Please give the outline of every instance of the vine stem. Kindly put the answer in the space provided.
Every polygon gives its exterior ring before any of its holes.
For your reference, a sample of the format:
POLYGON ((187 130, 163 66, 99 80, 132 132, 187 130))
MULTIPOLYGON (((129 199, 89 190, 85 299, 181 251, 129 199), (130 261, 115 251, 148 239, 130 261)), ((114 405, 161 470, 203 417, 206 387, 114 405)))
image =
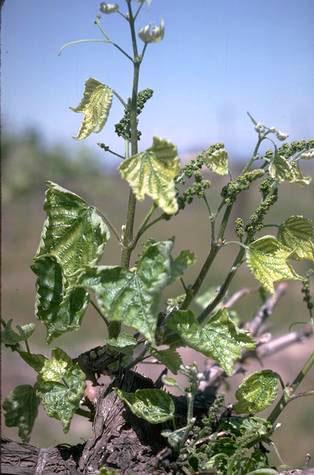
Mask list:
POLYGON ((90 300, 91 304, 102 319, 105 323, 107 327, 109 327, 109 323, 105 316, 103 314, 98 307, 93 301, 94 300, 90 300))
POLYGON ((314 365, 314 350, 308 358, 304 364, 304 365, 290 386, 289 384, 284 391, 280 399, 268 417, 268 421, 274 424, 278 418, 289 402, 290 402, 298 397, 301 397, 301 394, 297 395, 295 392, 296 390, 310 371, 314 365))
MULTIPOLYGON (((133 50, 133 79, 132 94, 130 106, 130 118, 131 140, 131 155, 133 156, 138 153, 138 141, 137 118, 137 102, 139 82, 139 78, 141 59, 138 55, 138 51, 135 27, 135 18, 132 11, 131 0, 126 0, 128 8, 128 14, 133 50)), ((133 249, 130 245, 133 239, 134 222, 136 209, 136 199, 132 190, 130 190, 129 194, 127 214, 125 231, 123 239, 123 248, 121 256, 121 266, 127 268, 129 267, 131 254, 133 249)))

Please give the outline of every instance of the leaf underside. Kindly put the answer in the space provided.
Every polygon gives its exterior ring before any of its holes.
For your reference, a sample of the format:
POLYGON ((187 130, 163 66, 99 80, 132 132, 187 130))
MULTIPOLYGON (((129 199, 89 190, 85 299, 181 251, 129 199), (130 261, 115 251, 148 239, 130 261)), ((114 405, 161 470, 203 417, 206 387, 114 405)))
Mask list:
POLYGON ((112 89, 93 78, 89 78, 86 82, 83 98, 78 106, 70 109, 75 112, 80 112, 84 114, 84 118, 77 135, 75 139, 81 140, 87 138, 92 132, 99 133, 103 128, 107 120, 110 111, 113 95, 112 89))

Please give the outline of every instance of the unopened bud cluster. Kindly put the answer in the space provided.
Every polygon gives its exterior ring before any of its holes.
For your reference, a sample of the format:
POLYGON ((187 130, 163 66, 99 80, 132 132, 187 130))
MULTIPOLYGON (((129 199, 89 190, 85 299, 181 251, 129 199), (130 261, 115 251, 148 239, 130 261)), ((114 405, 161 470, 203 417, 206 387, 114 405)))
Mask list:
POLYGON ((115 3, 111 3, 103 2, 100 5, 100 9, 101 13, 107 14, 111 14, 117 12, 119 9, 119 5, 115 3))
MULTIPOLYGON (((130 99, 126 108, 124 115, 120 122, 115 125, 115 131, 117 135, 122 137, 127 140, 131 140, 131 126, 130 122, 131 104, 130 99)), ((138 93, 137 102, 137 116, 139 116, 143 110, 146 102, 152 97, 153 93, 152 89, 148 88, 138 93)), ((137 130, 137 139, 140 140, 141 132, 137 130)))
POLYGON ((164 37, 165 30, 165 26, 163 21, 162 19, 160 25, 149 24, 140 29, 138 34, 140 38, 143 42, 147 44, 161 41, 164 37))
POLYGON ((239 239, 242 240, 245 231, 244 226, 244 222, 242 218, 238 217, 235 221, 235 232, 239 239))
MULTIPOLYGON (((304 140, 294 141, 289 144, 285 144, 278 148, 278 154, 286 159, 288 159, 298 154, 298 158, 307 160, 312 158, 314 153, 314 139, 310 139, 308 140, 304 140)), ((272 160, 274 156, 274 152, 272 150, 268 150, 265 154, 265 159, 272 160)))
POLYGON ((261 169, 257 169, 245 173, 241 175, 224 186, 221 192, 221 196, 224 198, 224 202, 229 205, 234 203, 239 193, 248 189, 251 183, 259 178, 264 175, 265 171, 261 169))
POLYGON ((303 281, 301 292, 303 293, 303 301, 305 302, 308 309, 311 315, 312 315, 313 310, 314 306, 313 299, 311 295, 310 288, 310 276, 314 271, 312 272, 310 271, 307 276, 303 281))

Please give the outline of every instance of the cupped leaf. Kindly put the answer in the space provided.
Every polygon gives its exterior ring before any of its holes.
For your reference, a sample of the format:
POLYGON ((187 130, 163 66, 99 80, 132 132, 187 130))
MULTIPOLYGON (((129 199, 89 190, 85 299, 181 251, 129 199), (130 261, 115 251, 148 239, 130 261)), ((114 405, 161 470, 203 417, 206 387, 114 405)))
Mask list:
POLYGON ((274 293, 274 283, 283 280, 301 280, 301 278, 294 270, 287 261, 291 254, 291 250, 285 246, 273 236, 264 236, 251 243, 248 247, 246 254, 246 261, 249 268, 258 280, 269 292, 274 293))
POLYGON ((279 182, 283 182, 286 181, 290 183, 294 183, 304 185, 310 185, 312 178, 304 176, 299 166, 298 161, 294 160, 290 160, 284 156, 279 153, 275 153, 271 162, 269 166, 269 172, 272 177, 279 182))
POLYGON ((302 216, 291 216, 280 226, 278 234, 278 239, 288 248, 292 251, 291 257, 298 260, 303 259, 308 259, 314 261, 314 226, 310 219, 307 219, 302 216))
POLYGON ((87 265, 93 265, 97 263, 103 253, 104 247, 110 236, 107 226, 94 207, 90 207, 82 198, 66 189, 52 182, 48 182, 48 187, 46 193, 44 206, 47 216, 44 224, 39 247, 35 256, 35 258, 48 254, 56 257, 63 270, 66 277, 73 280, 72 278, 75 273, 87 265))
POLYGON ((149 340, 154 342, 160 296, 160 291, 171 281, 172 261, 170 253, 173 246, 173 241, 165 241, 161 242, 154 242, 147 246, 142 256, 137 263, 136 268, 131 271, 120 267, 101 266, 88 268, 80 277, 80 283, 83 287, 94 291, 99 307, 107 316, 108 320, 116 320, 136 329, 149 340))
POLYGON ((145 420, 153 424, 157 424, 165 422, 168 420, 173 419, 175 411, 175 406, 173 400, 170 395, 163 391, 158 389, 142 389, 138 390, 134 393, 130 393, 117 389, 116 391, 119 397, 127 404, 130 409, 136 416, 145 420))
POLYGON ((79 407, 81 399, 84 393, 85 383, 85 376, 77 364, 74 364, 70 357, 59 348, 52 350, 52 358, 46 361, 40 372, 36 385, 37 394, 41 401, 48 415, 62 422, 66 433, 69 429, 70 423, 74 413, 79 407))
POLYGON ((84 114, 84 118, 77 135, 75 138, 79 140, 85 139, 93 132, 98 133, 103 129, 108 117, 112 103, 113 94, 112 89, 93 78, 89 78, 85 83, 85 88, 83 97, 79 105, 74 108, 70 107, 71 110, 75 112, 80 112, 84 114))
POLYGON ((21 326, 16 324, 17 331, 13 330, 12 325, 13 320, 11 319, 6 322, 3 319, 2 322, 4 328, 1 332, 1 342, 5 345, 13 348, 18 347, 20 342, 27 340, 33 333, 35 329, 35 324, 33 323, 25 324, 21 326))
POLYGON ((20 351, 19 354, 26 363, 33 368, 36 372, 40 372, 48 358, 47 359, 44 355, 38 354, 34 354, 20 351))
POLYGON ((271 370, 261 370, 263 371, 256 372, 246 377, 240 385, 236 392, 236 397, 238 401, 234 407, 235 411, 238 413, 257 413, 262 411, 272 404, 278 395, 278 384, 280 380, 279 375, 271 370))
POLYGON ((174 314, 168 321, 168 327, 178 333, 185 344, 209 357, 213 358, 224 370, 228 375, 232 375, 233 366, 235 362, 241 355, 242 349, 254 349, 255 345, 254 341, 246 331, 240 330, 230 318, 226 309, 221 309, 207 323, 201 326, 191 311, 180 311, 174 314))
POLYGON ((210 147, 199 155, 204 161, 206 165, 210 170, 219 175, 228 175, 228 162, 229 160, 227 151, 225 149, 223 144, 217 144, 210 147))
POLYGON ((115 349, 120 352, 126 354, 131 354, 134 348, 137 344, 137 340, 129 334, 125 332, 121 331, 118 336, 117 338, 113 338, 109 339, 106 341, 106 345, 113 349, 115 349))
POLYGON ((175 349, 176 348, 171 348, 163 350, 157 350, 152 348, 150 351, 151 355, 154 357, 168 368, 172 373, 177 374, 182 363, 182 359, 180 355, 175 349))
POLYGON ((63 273, 63 269, 57 261, 57 257, 50 255, 44 255, 34 260, 32 269, 37 276, 36 287, 36 296, 35 311, 37 318, 43 322, 47 329, 47 340, 48 342, 68 331, 78 330, 89 300, 88 293, 82 288, 77 286, 73 287, 69 286, 68 280, 63 273))
POLYGON ((188 250, 184 250, 182 251, 181 251, 178 257, 174 259, 172 267, 172 281, 174 281, 178 278, 182 276, 188 267, 194 264, 195 260, 195 256, 194 253, 188 250))
POLYGON ((127 180, 138 200, 143 200, 146 195, 150 196, 164 212, 170 215, 176 213, 178 209, 174 179, 179 174, 179 160, 177 156, 177 149, 173 144, 160 138, 154 137, 152 147, 143 152, 123 161, 119 167, 122 177, 127 180))
POLYGON ((3 407, 6 425, 9 427, 17 427, 19 436, 23 442, 28 442, 38 411, 39 400, 34 389, 31 385, 19 385, 12 391, 10 393, 3 403, 3 407))

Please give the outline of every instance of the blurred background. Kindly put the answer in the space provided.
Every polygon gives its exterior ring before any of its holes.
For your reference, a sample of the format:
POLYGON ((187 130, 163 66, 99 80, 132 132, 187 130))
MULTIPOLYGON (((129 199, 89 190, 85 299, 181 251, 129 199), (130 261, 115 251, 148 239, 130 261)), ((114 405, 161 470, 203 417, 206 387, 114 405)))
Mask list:
MULTIPOLYGON (((114 134, 114 125, 123 115, 119 103, 114 103, 108 123, 100 135, 94 135, 82 143, 70 138, 77 133, 81 117, 68 109, 79 104, 86 78, 93 77, 113 87, 125 98, 130 94, 131 70, 127 60, 106 44, 84 44, 66 49, 58 56, 61 45, 74 39, 102 37, 93 23, 99 2, 82 0, 70 1, 7 0, 2 9, 1 57, 2 67, 1 87, 2 241, 2 317, 20 323, 34 322, 34 276, 29 268, 38 245, 44 214, 42 208, 46 179, 52 180, 79 194, 91 204, 105 211, 118 229, 125 222, 127 187, 115 170, 118 160, 103 152, 96 144, 101 140, 119 153, 123 152, 123 143, 114 134)), ((314 129, 314 33, 313 29, 314 7, 312 0, 240 1, 211 1, 153 0, 151 6, 144 7, 138 26, 164 19, 166 26, 165 41, 148 48, 142 71, 141 88, 150 87, 156 91, 140 118, 140 128, 143 133, 140 148, 149 147, 153 135, 164 137, 177 144, 183 162, 211 144, 223 141, 231 157, 232 176, 238 174, 254 147, 256 135, 246 115, 248 109, 258 121, 288 132, 291 140, 312 137, 314 129)), ((187 272, 186 282, 192 281, 208 251, 209 227, 207 211, 201 202, 195 202, 177 217, 152 229, 154 237, 165 239, 176 234, 175 252, 188 248, 195 252, 198 262, 187 272)), ((292 403, 279 419, 283 424, 275 438, 285 463, 301 465, 306 452, 314 452, 314 419, 313 400, 306 398, 292 403)), ((266 222, 281 222, 294 213, 313 218, 314 183, 307 187, 282 185, 280 198, 266 222)), ((70 433, 64 436, 59 424, 40 411, 32 436, 32 443, 47 446, 62 442, 77 443, 88 438, 90 425, 78 417, 74 418, 70 433)), ((81 330, 59 338, 53 345, 61 347, 73 357, 93 346, 102 344, 105 334, 102 323, 91 309, 84 318, 81 330)), ((275 334, 288 333, 291 322, 308 319, 298 283, 291 283, 287 294, 279 304, 269 324, 269 330, 275 334)), ((264 366, 279 371, 285 382, 292 379, 313 347, 313 341, 293 346, 286 351, 264 361, 264 366)), ((33 384, 36 376, 14 353, 2 350, 2 398, 18 384, 33 384)), ((229 247, 220 255, 202 290, 217 287, 227 272, 236 250, 229 247)), ((113 39, 129 50, 128 30, 122 18, 117 15, 103 17, 104 28, 113 39)), ((259 195, 253 186, 250 191, 242 194, 232 217, 246 217, 257 207, 259 195)), ((236 309, 241 320, 250 319, 260 302, 255 293, 237 304, 236 309)), ((257 284, 244 267, 230 289, 230 293, 243 287, 257 288, 257 284)), ((225 179, 209 176, 212 186, 208 194, 211 205, 215 208, 225 179)), ((33 352, 46 352, 44 327, 40 323, 31 341, 33 352)), ((120 250, 111 239, 104 255, 102 263, 117 264, 120 250)), ((138 206, 137 223, 141 221, 149 204, 148 200, 138 206)), ((180 287, 172 286, 165 294, 165 298, 181 293, 180 287)), ((313 372, 301 389, 310 389, 314 381, 313 372)), ((203 359, 185 352, 184 359, 196 358, 202 370, 203 359)), ((2 426, 3 434, 15 438, 17 433, 2 426)), ((305 174, 314 175, 310 162, 305 174)), ((225 388, 228 400, 232 401, 229 389, 225 388)), ((231 377, 231 389, 238 381, 231 377)), ((259 366, 252 363, 250 370, 259 366)))

